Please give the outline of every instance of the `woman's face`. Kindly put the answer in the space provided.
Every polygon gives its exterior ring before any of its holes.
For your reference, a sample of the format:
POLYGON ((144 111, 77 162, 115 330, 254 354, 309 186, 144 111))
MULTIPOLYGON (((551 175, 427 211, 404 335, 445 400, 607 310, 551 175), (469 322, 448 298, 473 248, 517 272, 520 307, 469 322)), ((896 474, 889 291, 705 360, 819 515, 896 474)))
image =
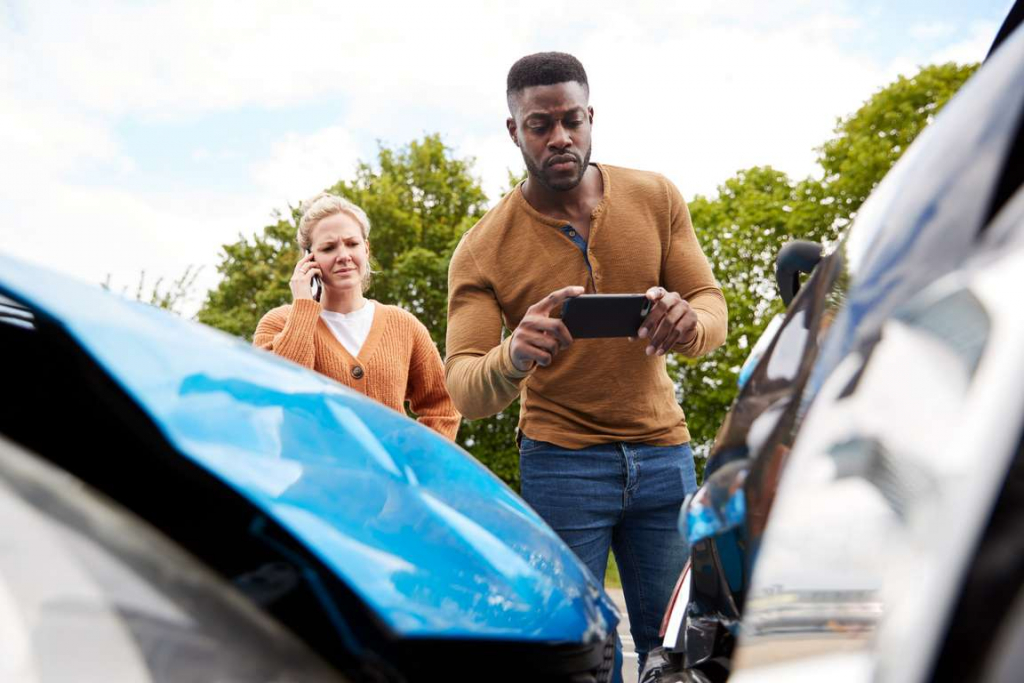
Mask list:
POLYGON ((361 290, 364 277, 369 267, 368 245, 362 234, 362 230, 357 220, 345 212, 341 212, 323 219, 316 224, 311 232, 312 252, 315 260, 320 268, 324 286, 336 290, 343 290, 353 288, 361 290))

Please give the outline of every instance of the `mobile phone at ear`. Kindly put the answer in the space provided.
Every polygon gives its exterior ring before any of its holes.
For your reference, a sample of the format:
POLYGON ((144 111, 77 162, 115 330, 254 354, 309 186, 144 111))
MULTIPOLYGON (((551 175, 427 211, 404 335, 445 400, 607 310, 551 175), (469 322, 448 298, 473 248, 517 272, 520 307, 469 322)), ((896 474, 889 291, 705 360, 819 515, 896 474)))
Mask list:
MULTIPOLYGON (((313 275, 311 282, 312 290, 312 296, 315 301, 320 301, 322 290, 323 288, 321 279, 319 275, 313 275)), ((307 255, 311 254, 311 250, 307 249, 304 251, 307 255)))
POLYGON ((628 337, 636 337, 640 327, 650 310, 651 302, 644 294, 589 294, 567 299, 562 306, 562 320, 574 339, 628 337))

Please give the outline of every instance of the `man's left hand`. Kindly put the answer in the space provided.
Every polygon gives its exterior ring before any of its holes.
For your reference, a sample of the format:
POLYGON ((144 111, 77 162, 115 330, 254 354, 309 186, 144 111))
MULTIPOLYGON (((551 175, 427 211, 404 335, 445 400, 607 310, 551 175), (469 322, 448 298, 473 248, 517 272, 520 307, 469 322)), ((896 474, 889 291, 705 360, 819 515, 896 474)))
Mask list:
POLYGON ((686 300, 675 292, 669 292, 662 287, 653 287, 646 292, 647 298, 652 302, 651 309, 638 333, 639 338, 648 340, 647 355, 662 355, 677 344, 691 341, 696 334, 697 328, 697 316, 686 300))

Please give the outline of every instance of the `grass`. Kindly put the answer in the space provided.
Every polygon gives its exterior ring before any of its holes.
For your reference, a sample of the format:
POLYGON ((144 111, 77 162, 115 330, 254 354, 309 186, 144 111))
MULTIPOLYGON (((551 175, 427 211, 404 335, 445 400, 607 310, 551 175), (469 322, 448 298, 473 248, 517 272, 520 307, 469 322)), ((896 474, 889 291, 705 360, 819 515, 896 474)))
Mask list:
POLYGON ((605 576, 605 588, 621 588, 621 581, 617 565, 613 554, 609 553, 607 570, 605 576))

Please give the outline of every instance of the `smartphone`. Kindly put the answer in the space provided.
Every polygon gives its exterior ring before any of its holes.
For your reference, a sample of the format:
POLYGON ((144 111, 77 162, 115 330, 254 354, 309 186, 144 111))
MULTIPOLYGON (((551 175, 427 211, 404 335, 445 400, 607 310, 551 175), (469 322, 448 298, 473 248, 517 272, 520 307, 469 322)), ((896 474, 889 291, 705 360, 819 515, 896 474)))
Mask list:
MULTIPOLYGON (((319 275, 314 275, 311 280, 312 290, 312 295, 313 299, 319 302, 321 297, 322 287, 322 282, 319 275)), ((312 254, 310 250, 306 249, 305 251, 306 255, 312 254)))
POLYGON ((628 337, 636 337, 640 327, 651 308, 651 301, 643 294, 589 294, 572 298, 565 301, 562 308, 562 319, 574 339, 628 337))

